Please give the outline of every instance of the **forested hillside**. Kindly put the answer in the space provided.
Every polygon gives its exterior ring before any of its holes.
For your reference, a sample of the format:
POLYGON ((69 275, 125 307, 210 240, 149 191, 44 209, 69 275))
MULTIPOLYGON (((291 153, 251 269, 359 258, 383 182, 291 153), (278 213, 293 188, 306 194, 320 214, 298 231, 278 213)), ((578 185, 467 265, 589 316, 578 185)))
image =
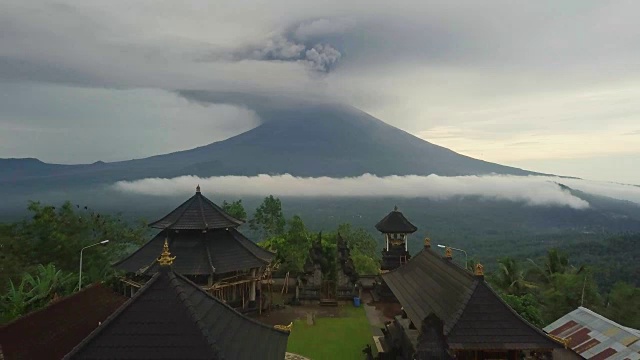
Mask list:
MULTIPOLYGON (((637 260, 640 233, 612 235, 604 233, 594 234, 578 232, 525 234, 516 232, 509 233, 483 234, 479 241, 455 237, 456 222, 450 219, 451 235, 446 241, 428 231, 433 243, 461 247, 469 253, 468 267, 479 261, 485 266, 488 280, 519 313, 536 325, 542 326, 582 304, 627 326, 640 327, 640 312, 636 304, 640 303, 640 264, 637 260)), ((22 221, 0 225, 0 320, 7 321, 43 306, 55 298, 78 290, 78 269, 80 249, 106 239, 110 240, 109 246, 90 248, 84 255, 83 283, 116 281, 118 275, 109 265, 133 251, 152 235, 142 222, 128 223, 118 216, 105 215, 85 207, 68 203, 58 207, 33 203, 28 207, 31 216, 22 221)), ((241 200, 222 202, 224 209, 235 217, 248 220, 242 229, 262 246, 277 253, 278 275, 288 272, 294 276, 303 269, 312 239, 319 239, 328 259, 334 258, 338 232, 351 248, 355 266, 360 274, 376 274, 382 239, 371 231, 372 226, 364 227, 348 218, 334 226, 321 227, 317 222, 312 230, 307 223, 310 219, 296 215, 291 209, 285 211, 287 203, 269 195, 251 212, 241 200)), ((422 238, 418 234, 410 239, 414 253, 422 247, 422 238)), ((465 257, 456 251, 453 259, 465 267, 465 257)), ((330 277, 336 265, 330 261, 326 265, 330 277)), ((443 228, 448 221, 440 219, 443 228)))

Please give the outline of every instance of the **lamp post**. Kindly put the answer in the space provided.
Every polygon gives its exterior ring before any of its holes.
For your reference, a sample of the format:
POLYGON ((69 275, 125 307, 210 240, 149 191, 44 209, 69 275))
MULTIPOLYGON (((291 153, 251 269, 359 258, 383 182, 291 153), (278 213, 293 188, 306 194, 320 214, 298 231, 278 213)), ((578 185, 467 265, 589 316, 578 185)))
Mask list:
POLYGON ((79 275, 79 283, 78 288, 79 292, 81 290, 82 282, 82 270, 83 256, 83 252, 85 249, 99 245, 107 245, 109 242, 109 240, 103 240, 103 241, 87 246, 81 249, 80 256, 79 275))
POLYGON ((441 248, 444 248, 449 247, 450 249, 463 252, 465 255, 465 270, 469 270, 467 269, 468 263, 468 259, 467 252, 464 250, 458 248, 450 247, 452 246, 447 246, 439 244, 437 246, 441 248))

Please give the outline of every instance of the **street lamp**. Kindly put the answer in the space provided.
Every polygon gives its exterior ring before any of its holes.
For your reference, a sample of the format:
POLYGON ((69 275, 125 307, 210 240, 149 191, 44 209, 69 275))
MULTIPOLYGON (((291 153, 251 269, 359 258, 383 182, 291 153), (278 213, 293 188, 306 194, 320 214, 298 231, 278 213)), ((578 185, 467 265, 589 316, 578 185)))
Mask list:
MULTIPOLYGON (((463 252, 465 255, 465 269, 467 269, 468 263, 468 257, 466 251, 461 249, 448 246, 450 249, 463 252)), ((446 248, 447 246, 439 244, 437 246, 441 248, 446 248)))
POLYGON ((109 240, 103 240, 103 241, 87 246, 81 249, 80 256, 79 275, 79 283, 78 288, 79 292, 81 290, 82 282, 82 271, 83 255, 83 251, 88 248, 99 245, 107 245, 109 242, 109 240))

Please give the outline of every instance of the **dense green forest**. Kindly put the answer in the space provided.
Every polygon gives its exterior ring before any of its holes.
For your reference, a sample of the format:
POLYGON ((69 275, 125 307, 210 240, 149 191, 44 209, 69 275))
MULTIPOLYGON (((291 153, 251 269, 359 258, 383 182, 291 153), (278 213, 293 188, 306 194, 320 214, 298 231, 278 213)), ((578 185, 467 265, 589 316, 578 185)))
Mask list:
MULTIPOLYGON (((512 307, 534 324, 543 326, 575 308, 581 304, 627 326, 640 327, 640 309, 639 266, 634 257, 640 234, 625 234, 615 235, 578 232, 519 235, 514 233, 512 238, 487 233, 483 240, 471 242, 449 238, 444 241, 430 234, 433 242, 465 247, 470 256, 469 266, 481 261, 485 266, 488 280, 512 307)), ((29 205, 30 216, 22 221, 0 225, 0 321, 5 322, 46 305, 54 298, 77 291, 80 248, 110 239, 109 245, 93 247, 84 251, 83 284, 101 281, 108 283, 115 281, 118 275, 109 265, 136 249, 152 235, 142 221, 133 223, 124 221, 122 217, 105 215, 67 202, 58 208, 34 202, 29 205)), ((262 246, 276 252, 279 276, 289 272, 295 275, 302 270, 312 240, 319 237, 329 260, 334 257, 338 232, 352 249, 352 257, 360 274, 377 274, 381 238, 371 231, 372 226, 365 228, 346 221, 337 227, 311 230, 299 215, 285 217, 281 200, 269 195, 249 214, 241 200, 223 202, 223 208, 233 216, 248 221, 242 228, 262 246)), ((418 252, 422 239, 416 237, 412 240, 412 252, 418 252)), ((456 255, 455 260, 464 265, 464 258, 456 255)))

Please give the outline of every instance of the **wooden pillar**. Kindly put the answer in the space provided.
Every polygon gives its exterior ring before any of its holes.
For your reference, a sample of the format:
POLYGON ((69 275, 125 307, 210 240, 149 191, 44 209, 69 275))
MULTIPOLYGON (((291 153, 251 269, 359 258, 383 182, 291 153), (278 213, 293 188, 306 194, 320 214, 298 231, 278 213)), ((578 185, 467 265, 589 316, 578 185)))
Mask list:
POLYGON ((252 278, 251 282, 249 298, 250 301, 255 301, 256 299, 256 279, 255 281, 256 275, 256 270, 255 268, 251 270, 251 278, 252 278))

